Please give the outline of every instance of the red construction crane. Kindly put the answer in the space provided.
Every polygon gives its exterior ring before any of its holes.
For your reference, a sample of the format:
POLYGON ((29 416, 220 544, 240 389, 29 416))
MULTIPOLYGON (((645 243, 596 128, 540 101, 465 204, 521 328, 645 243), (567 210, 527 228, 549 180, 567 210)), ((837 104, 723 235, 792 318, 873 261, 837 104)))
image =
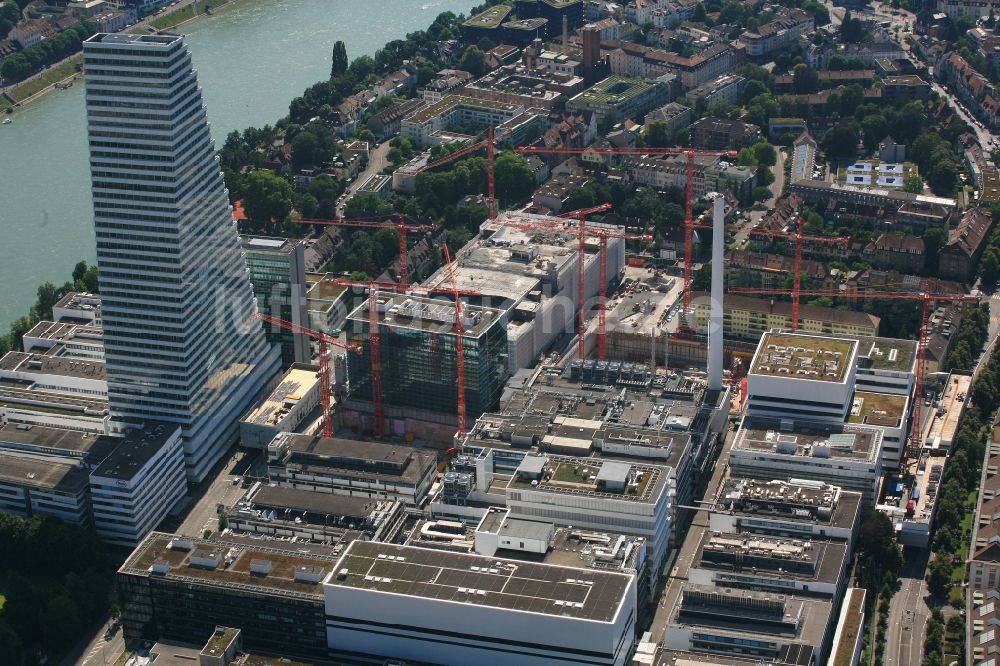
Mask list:
POLYGON ((570 148, 562 147, 552 148, 537 146, 520 146, 517 150, 524 154, 545 154, 568 155, 588 153, 622 155, 686 155, 685 176, 685 203, 684 236, 685 249, 684 270, 683 308, 685 314, 689 312, 692 292, 693 264, 693 233, 694 225, 693 218, 695 158, 699 156, 736 158, 736 151, 713 151, 674 147, 670 148, 593 147, 583 148, 570 148))
POLYGON ((596 237, 600 243, 599 264, 598 319, 598 354, 601 361, 606 359, 606 298, 607 276, 607 240, 611 238, 649 242, 654 238, 650 235, 639 235, 629 234, 617 229, 602 227, 588 227, 585 223, 585 216, 590 213, 609 209, 611 204, 604 204, 594 208, 566 213, 563 217, 579 215, 576 229, 568 225, 546 220, 512 220, 505 225, 524 231, 547 231, 567 233, 577 233, 579 240, 579 250, 578 296, 580 300, 578 315, 578 354, 581 361, 585 356, 585 304, 584 300, 585 286, 585 242, 587 236, 596 237))
POLYGON ((460 295, 457 284, 457 277, 447 244, 443 246, 449 276, 452 284, 455 303, 455 317, 456 355, 457 393, 457 403, 458 435, 460 439, 466 432, 466 412, 464 358, 464 344, 463 340, 464 332, 463 314, 460 295))
POLYGON ((407 225, 405 215, 399 214, 399 222, 364 220, 345 220, 341 219, 329 220, 304 219, 298 220, 299 224, 321 225, 354 228, 381 229, 385 228, 398 230, 399 238, 400 266, 400 284, 409 285, 409 275, 408 252, 407 232, 411 231, 422 232, 432 232, 438 228, 434 225, 407 225))
POLYGON ((762 230, 753 230, 749 236, 766 236, 772 238, 786 239, 793 235, 795 242, 793 273, 792 308, 791 318, 792 330, 797 331, 799 326, 800 314, 800 304, 802 261, 803 246, 804 242, 833 244, 845 246, 849 244, 849 237, 828 237, 803 234, 803 222, 801 217, 797 217, 794 234, 762 230))
MULTIPOLYGON (((914 396, 913 403, 913 421, 908 443, 908 449, 919 449, 922 444, 921 402, 923 398, 924 374, 924 361, 929 337, 928 322, 931 303, 939 301, 979 304, 979 296, 954 294, 939 294, 923 292, 887 292, 883 291, 845 292, 830 290, 806 290, 800 292, 800 296, 842 298, 856 298, 876 300, 889 299, 920 300, 922 305, 921 324, 918 337, 914 396)), ((773 289, 732 288, 729 293, 764 295, 787 295, 787 290, 773 289)), ((905 447, 901 454, 900 470, 904 470, 909 450, 905 447)))
POLYGON ((511 136, 512 130, 506 128, 500 136, 495 136, 495 127, 489 126, 487 132, 487 138, 481 141, 461 148, 437 160, 424 165, 407 173, 415 175, 461 158, 479 150, 485 147, 487 152, 488 200, 489 219, 495 219, 497 212, 495 193, 495 175, 494 168, 496 143, 503 141, 511 136))
POLYGON ((306 335, 318 341, 320 364, 321 402, 323 413, 323 436, 332 438, 333 434, 331 407, 331 383, 329 346, 334 346, 359 353, 363 350, 359 345, 341 342, 325 333, 304 327, 294 323, 269 315, 257 312, 256 316, 263 321, 277 327, 294 333, 306 335))

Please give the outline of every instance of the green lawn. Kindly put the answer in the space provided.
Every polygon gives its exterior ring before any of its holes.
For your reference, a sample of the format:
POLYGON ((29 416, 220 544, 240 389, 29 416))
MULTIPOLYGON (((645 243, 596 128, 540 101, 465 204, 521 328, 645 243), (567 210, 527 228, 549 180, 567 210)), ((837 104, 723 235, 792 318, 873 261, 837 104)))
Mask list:
POLYGON ((197 0, 196 2, 171 12, 165 12, 151 22, 151 26, 158 30, 169 30, 184 22, 203 14, 206 6, 212 9, 228 4, 234 0, 197 0))
POLYGON ((2 594, 0 594, 0 610, 2 610, 5 604, 5 596, 2 594))
MULTIPOLYGON (((77 67, 82 57, 78 54, 57 65, 51 67, 35 79, 14 87, 9 93, 19 102, 24 100, 36 94, 42 90, 77 73, 77 67)), ((0 110, 4 110, 12 105, 4 98, 0 98, 0 110)))

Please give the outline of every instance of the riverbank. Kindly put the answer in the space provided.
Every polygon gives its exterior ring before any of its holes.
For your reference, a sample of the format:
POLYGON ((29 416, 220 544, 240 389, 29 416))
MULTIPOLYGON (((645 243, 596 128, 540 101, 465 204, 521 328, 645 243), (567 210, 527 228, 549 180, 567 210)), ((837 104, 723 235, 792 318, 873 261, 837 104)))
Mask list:
MULTIPOLYGON (((18 84, 8 87, 0 97, 0 113, 8 113, 29 103, 48 93, 74 81, 82 76, 82 53, 77 53, 18 84)), ((241 0, 194 0, 165 13, 148 17, 128 28, 127 32, 138 34, 147 34, 150 26, 158 31, 171 30, 206 16, 212 16, 215 12, 238 4, 241 0), (212 13, 205 13, 206 5, 212 13)))

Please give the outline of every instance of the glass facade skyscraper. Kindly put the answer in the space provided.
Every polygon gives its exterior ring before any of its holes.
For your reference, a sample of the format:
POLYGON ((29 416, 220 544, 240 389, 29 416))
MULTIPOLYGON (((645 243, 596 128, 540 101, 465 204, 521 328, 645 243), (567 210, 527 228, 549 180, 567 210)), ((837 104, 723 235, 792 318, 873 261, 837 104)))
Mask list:
POLYGON ((255 302, 224 182, 210 133, 195 69, 183 37, 174 35, 97 34, 85 42, 86 102, 97 252, 100 281, 110 409, 115 422, 140 422, 152 419, 181 424, 188 479, 199 482, 237 436, 237 422, 255 398, 269 386, 279 367, 279 351, 269 347, 255 315, 255 302))
MULTIPOLYGON (((307 289, 305 274, 304 247, 302 240, 253 236, 242 236, 243 247, 258 308, 262 312, 305 327, 310 325, 305 293, 307 289)), ((293 363, 309 363, 311 359, 309 338, 303 334, 295 333, 265 324, 266 337, 270 343, 280 345, 283 367, 289 367, 293 363)))

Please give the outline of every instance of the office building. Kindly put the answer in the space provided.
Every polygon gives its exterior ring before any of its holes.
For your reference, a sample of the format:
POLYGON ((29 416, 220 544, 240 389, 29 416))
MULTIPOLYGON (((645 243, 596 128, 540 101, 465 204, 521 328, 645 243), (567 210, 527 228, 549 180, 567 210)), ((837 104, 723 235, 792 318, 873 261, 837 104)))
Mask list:
MULTIPOLYGON (((242 236, 244 254, 250 273, 250 279, 259 312, 276 317, 300 326, 310 327, 306 301, 306 284, 303 241, 294 239, 242 236)), ((287 331, 264 323, 267 341, 281 346, 282 367, 287 367, 294 363, 308 363, 311 359, 309 338, 304 334, 287 331)))
POLYGON ((638 117, 655 108, 662 106, 671 100, 670 90, 668 86, 658 81, 651 83, 638 78, 622 76, 612 76, 579 93, 568 101, 566 105, 567 110, 580 112, 587 111, 595 113, 599 120, 610 119, 614 121, 622 121, 638 117))
POLYGON ((709 515, 709 531, 727 534, 747 532, 792 538, 840 540, 852 544, 860 518, 861 494, 822 482, 800 479, 762 481, 729 477, 722 481, 715 505, 716 511, 709 515))
POLYGON ((881 453, 883 431, 878 428, 866 426, 756 418, 748 416, 743 421, 732 447, 730 459, 731 474, 735 477, 765 481, 795 478, 819 481, 861 493, 866 507, 873 507, 883 472, 881 453))
POLYGON ((623 666, 628 664, 634 637, 636 597, 635 578, 632 574, 561 566, 372 542, 354 541, 345 551, 324 583, 328 637, 333 654, 357 658, 401 659, 457 666, 480 663, 532 666, 566 663, 623 666))
MULTIPOLYGON (((453 300, 384 293, 377 296, 382 397, 390 430, 409 429, 405 424, 409 418, 435 423, 456 423, 458 409, 456 352, 455 307, 453 300)), ((507 314, 494 308, 465 305, 462 312, 466 411, 472 418, 497 407, 507 374, 507 314)), ((370 323, 370 305, 365 301, 348 316, 346 330, 349 339, 363 347, 362 353, 348 353, 349 407, 360 405, 359 410, 371 412, 372 389, 370 323)))
POLYGON ((258 394, 268 388, 279 366, 279 350, 269 348, 255 314, 254 298, 191 58, 183 37, 175 35, 98 34, 85 41, 86 100, 98 266, 101 274, 101 308, 111 416, 115 422, 167 421, 181 425, 188 479, 199 482, 236 438, 238 420, 258 394))
POLYGON ((181 430, 176 424, 154 423, 142 428, 133 428, 125 431, 114 451, 90 472, 89 478, 94 521, 97 533, 103 541, 119 546, 134 547, 161 522, 186 492, 181 430))
POLYGON ((126 645, 131 649, 140 649, 147 641, 168 640, 199 644, 220 625, 241 628, 246 649, 296 658, 322 659, 328 656, 322 579, 333 570, 335 559, 328 550, 297 544, 293 547, 273 543, 217 539, 210 541, 155 532, 147 536, 119 569, 117 579, 122 608, 122 628, 126 645))
POLYGON ((316 366, 295 365, 286 372, 271 394, 240 421, 240 442, 243 447, 261 449, 266 448, 279 432, 296 432, 301 425, 308 426, 304 421, 309 416, 318 421, 321 395, 320 369, 316 366))
POLYGON ((360 441, 287 433, 279 433, 267 448, 268 473, 271 482, 286 487, 367 498, 395 498, 410 506, 422 505, 431 487, 436 471, 436 458, 433 453, 403 445, 369 441, 360 441))

